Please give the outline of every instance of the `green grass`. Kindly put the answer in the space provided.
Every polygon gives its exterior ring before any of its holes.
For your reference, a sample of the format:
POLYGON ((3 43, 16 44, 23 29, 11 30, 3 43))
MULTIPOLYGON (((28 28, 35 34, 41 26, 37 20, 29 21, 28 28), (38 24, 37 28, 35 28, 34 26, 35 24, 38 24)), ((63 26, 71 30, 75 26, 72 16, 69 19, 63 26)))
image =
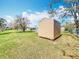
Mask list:
POLYGON ((70 59, 74 58, 75 59, 79 59, 79 40, 78 40, 79 38, 75 39, 77 38, 72 38, 74 37, 70 35, 72 34, 64 34, 59 38, 55 41, 53 41, 41 38, 38 37, 37 33, 29 31, 25 32, 21 32, 14 30, 8 30, 10 31, 1 32, 0 35, 0 59, 70 59))

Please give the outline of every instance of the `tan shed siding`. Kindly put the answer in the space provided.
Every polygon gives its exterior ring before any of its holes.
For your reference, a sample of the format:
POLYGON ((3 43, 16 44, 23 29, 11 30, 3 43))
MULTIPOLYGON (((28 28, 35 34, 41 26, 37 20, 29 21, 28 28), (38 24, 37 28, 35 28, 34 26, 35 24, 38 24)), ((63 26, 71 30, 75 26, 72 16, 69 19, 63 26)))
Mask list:
POLYGON ((56 38, 60 36, 60 23, 55 20, 54 21, 54 38, 56 38))
POLYGON ((44 21, 40 22, 39 28, 38 33, 39 31, 38 35, 46 38, 53 39, 54 32, 53 31, 53 21, 49 20, 42 20, 44 21), (51 24, 52 24, 52 25, 51 26, 51 24))
POLYGON ((48 38, 53 40, 54 39, 60 36, 60 23, 55 20, 48 19, 44 19, 40 22, 38 30, 38 36, 48 38))

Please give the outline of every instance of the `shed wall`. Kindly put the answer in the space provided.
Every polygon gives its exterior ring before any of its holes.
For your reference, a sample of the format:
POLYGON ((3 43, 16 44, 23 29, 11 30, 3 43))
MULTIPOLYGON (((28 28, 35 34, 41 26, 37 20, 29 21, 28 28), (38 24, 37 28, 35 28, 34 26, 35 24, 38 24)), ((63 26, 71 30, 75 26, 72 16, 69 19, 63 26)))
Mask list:
POLYGON ((53 23, 54 25, 53 21, 49 20, 43 20, 42 22, 41 20, 38 31, 38 35, 41 37, 49 38, 50 39, 54 39, 54 32, 52 31, 54 31, 53 27, 54 29, 53 23))
POLYGON ((61 28, 60 23, 54 20, 54 38, 56 38, 60 36, 61 28))
POLYGON ((41 37, 43 37, 48 38, 53 40, 54 39, 60 36, 60 23, 54 20, 46 19, 45 19, 41 21, 39 25, 38 31, 38 35, 41 37))

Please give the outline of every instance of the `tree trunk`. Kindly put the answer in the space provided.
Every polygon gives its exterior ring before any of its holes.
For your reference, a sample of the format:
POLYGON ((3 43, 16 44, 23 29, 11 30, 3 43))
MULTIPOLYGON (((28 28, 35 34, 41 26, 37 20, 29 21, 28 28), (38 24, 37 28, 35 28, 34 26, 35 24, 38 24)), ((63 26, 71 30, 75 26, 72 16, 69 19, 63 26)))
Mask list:
POLYGON ((78 37, 79 35, 79 20, 77 18, 76 12, 74 12, 74 20, 76 29, 76 33, 78 37))
POLYGON ((76 24, 76 33, 78 37, 79 35, 79 20, 77 20, 75 24, 76 24))
POLYGON ((24 26, 23 28, 23 32, 25 32, 26 28, 24 26))

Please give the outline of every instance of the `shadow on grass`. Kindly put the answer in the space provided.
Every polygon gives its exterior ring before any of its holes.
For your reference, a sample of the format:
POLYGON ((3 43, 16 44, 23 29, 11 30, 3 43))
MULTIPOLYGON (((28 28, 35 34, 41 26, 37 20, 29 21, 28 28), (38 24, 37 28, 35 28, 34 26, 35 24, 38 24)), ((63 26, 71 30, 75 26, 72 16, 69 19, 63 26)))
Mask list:
POLYGON ((13 33, 33 33, 35 31, 24 31, 26 32, 20 31, 17 31, 13 32, 1 32, 0 35, 5 35, 13 33))
POLYGON ((24 31, 26 32, 20 31, 15 32, 18 33, 31 33, 35 31, 24 31))
POLYGON ((53 39, 51 39, 44 37, 39 36, 39 38, 43 38, 51 41, 55 41, 61 37, 62 35, 58 36, 57 38, 53 39))
POLYGON ((3 33, 0 33, 0 35, 4 35, 12 33, 13 32, 7 32, 3 33))

